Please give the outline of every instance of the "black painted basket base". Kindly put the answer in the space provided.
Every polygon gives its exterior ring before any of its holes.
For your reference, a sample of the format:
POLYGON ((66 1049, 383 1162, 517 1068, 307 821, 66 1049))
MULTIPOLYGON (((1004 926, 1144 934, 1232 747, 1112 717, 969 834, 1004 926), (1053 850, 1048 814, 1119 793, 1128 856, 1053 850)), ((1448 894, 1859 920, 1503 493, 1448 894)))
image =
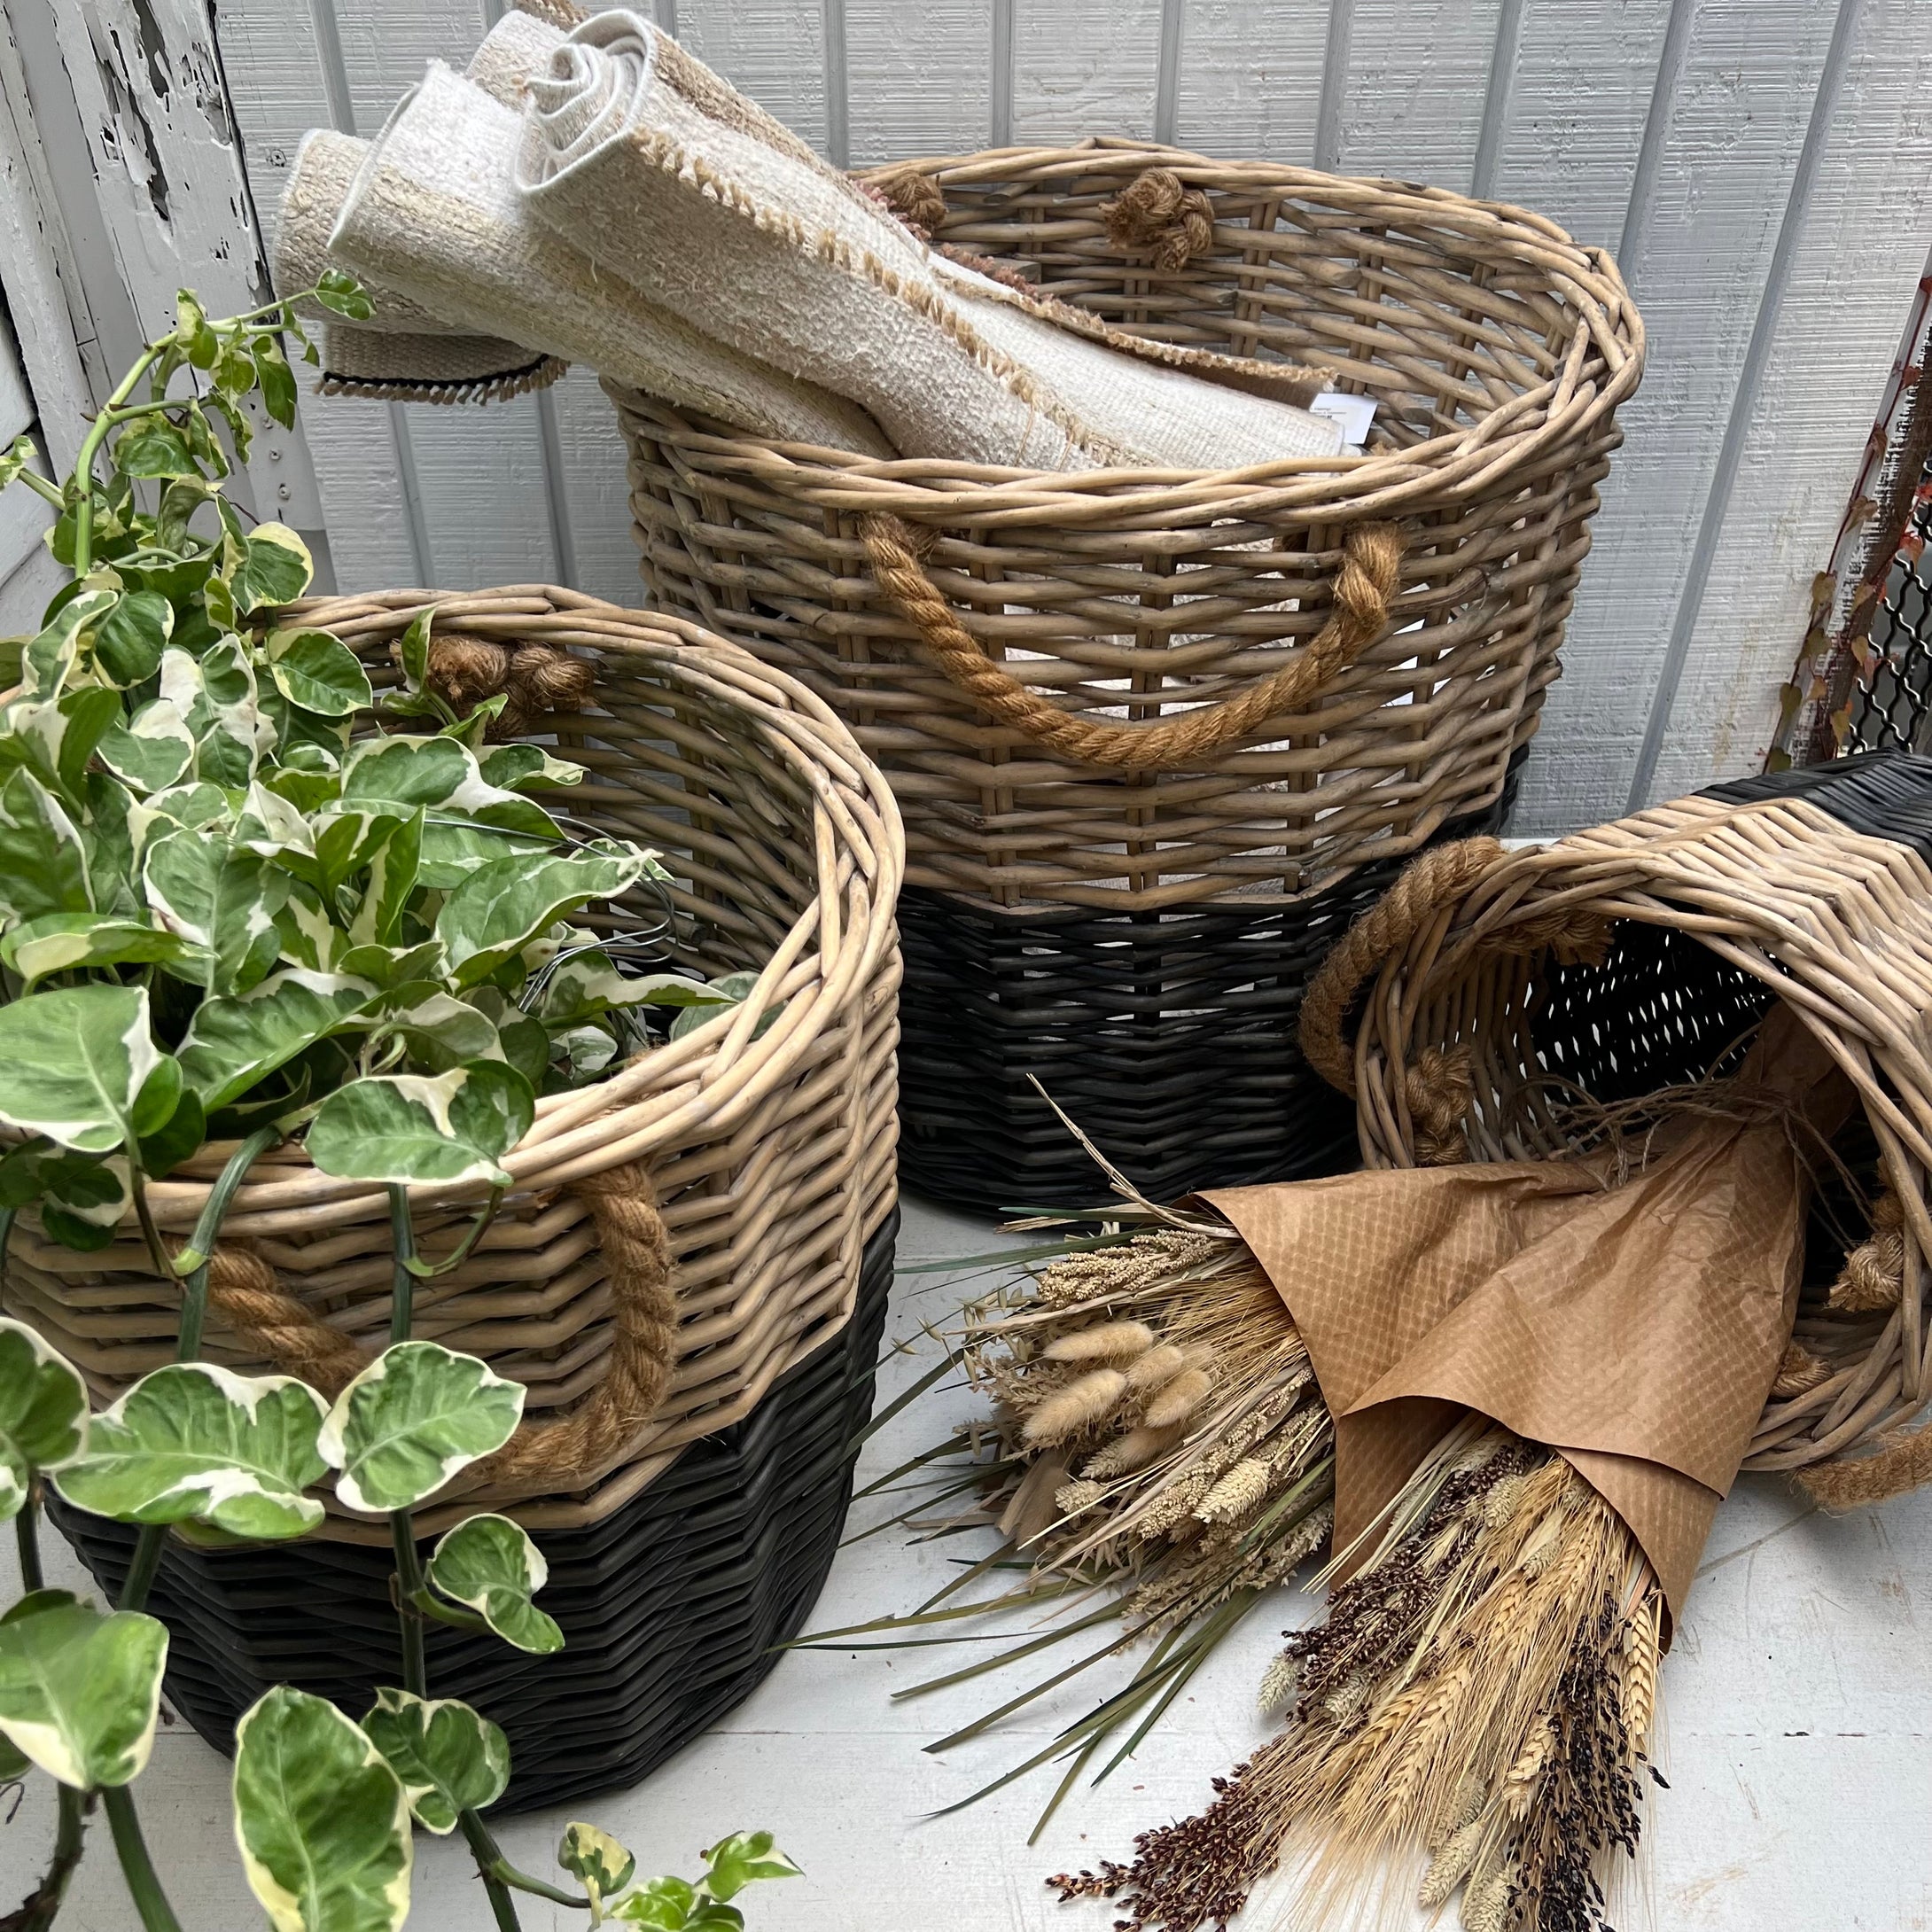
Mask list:
MULTIPOLYGON (((498 1814, 553 1804, 642 1778, 744 1698, 775 1666, 778 1647, 801 1630, 835 1555, 849 1499, 857 1433, 871 1411, 876 1358, 892 1278, 897 1212, 866 1245, 855 1313, 842 1332, 782 1378, 744 1421, 695 1443, 642 1492, 605 1520, 581 1531, 534 1532, 550 1569, 540 1602, 565 1630, 567 1648, 555 1657, 528 1656, 489 1638, 432 1625, 427 1646, 431 1694, 466 1700, 506 1730, 513 1774, 498 1814)), ((219 1750, 232 1751, 236 1719, 277 1681, 326 1696, 359 1718, 379 1684, 400 1682, 400 1656, 388 1591, 392 1561, 384 1548, 313 1541, 211 1554, 169 1543, 149 1602, 172 1635, 165 1689, 170 1704, 219 1750)), ((111 1597, 124 1576, 135 1532, 51 1500, 49 1512, 111 1597)))
MULTIPOLYGON (((1299 1005, 1308 980, 1351 922, 1384 892, 1407 861, 1391 861, 1360 869, 1326 892, 1289 908, 1110 915, 1083 912, 1042 916, 992 913, 936 891, 907 888, 898 908, 906 974, 900 997, 900 1175, 906 1185, 939 1200, 981 1211, 1097 1206, 1110 1194, 1104 1176, 1032 1086, 1030 1077, 1150 1199, 1168 1201, 1199 1187, 1289 1180, 1347 1169, 1358 1159, 1354 1106, 1307 1068, 1296 1042, 1299 1005)), ((1443 827, 1438 842, 1492 831, 1503 822, 1515 786, 1493 808, 1443 827)))

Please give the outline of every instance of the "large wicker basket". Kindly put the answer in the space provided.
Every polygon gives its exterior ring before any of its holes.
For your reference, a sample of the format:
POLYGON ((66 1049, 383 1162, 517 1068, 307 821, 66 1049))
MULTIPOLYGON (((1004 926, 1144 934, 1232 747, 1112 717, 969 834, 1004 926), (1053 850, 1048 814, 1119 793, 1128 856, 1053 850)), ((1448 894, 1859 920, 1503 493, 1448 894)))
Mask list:
MULTIPOLYGON (((716 974, 752 970, 783 1008, 760 1032, 754 999, 589 1087, 539 1101, 535 1126, 503 1162, 517 1183, 470 1258, 419 1291, 415 1333, 479 1355, 527 1388, 526 1419, 576 1415, 597 1398, 621 1316, 600 1240, 598 1176, 627 1165, 647 1174, 671 1252, 677 1326, 666 1385, 654 1411, 593 1462, 481 1483, 420 1516, 425 1536, 480 1506, 506 1509, 535 1530, 596 1539, 627 1525, 682 1449, 754 1419, 783 1376, 842 1344, 855 1318, 867 1249, 893 1216, 898 955, 892 913, 903 862, 898 812, 878 774, 822 699, 697 627, 541 586, 431 597, 421 591, 309 602, 300 611, 361 650, 381 684, 392 642, 429 600, 440 634, 565 648, 595 664, 594 697, 583 711, 545 720, 588 775, 565 808, 573 830, 632 837, 658 849, 673 876, 666 908, 643 896, 611 912, 616 927, 667 923, 666 961, 716 974)), ((267 1261, 279 1290, 370 1352, 387 1339, 390 1237, 381 1191, 321 1175, 292 1142, 252 1169, 222 1227, 222 1247, 267 1261)), ((80 1254, 17 1227, 0 1300, 69 1356, 105 1400, 172 1355, 179 1291, 154 1277, 133 1234, 95 1254, 80 1254)), ((226 1652, 218 1607, 340 1603, 365 1647, 389 1620, 384 1565, 344 1566, 327 1540, 382 1544, 387 1527, 334 1508, 323 1540, 238 1555, 170 1550, 164 1595, 202 1651, 226 1652), (249 1591, 232 1593, 230 1563, 249 1571, 249 1591), (347 1599, 317 1578, 355 1577, 347 1599)), ((688 1565, 682 1596, 620 1656, 594 1624, 555 1682, 584 1670, 640 1673, 689 1643, 678 1620, 712 1624, 760 1582, 741 1552, 717 1572, 688 1565)), ((191 1229, 227 1149, 215 1145, 150 1194, 164 1231, 191 1229)), ((432 1256, 474 1214, 473 1201, 425 1188, 415 1196, 418 1239, 432 1256)), ((843 1399, 822 1408, 815 1509, 843 1507, 843 1399)), ((208 1357, 247 1372, 280 1366, 225 1320, 217 1297, 205 1339, 208 1357)), ((834 1539, 814 1534, 789 1571, 788 1599, 816 1592, 834 1539)), ((767 1430, 756 1433, 754 1462, 800 1453, 767 1430)), ((756 1495, 770 1472, 742 1470, 744 1495, 756 1495)), ((645 1740, 659 1755, 689 1733, 645 1740)), ((183 1709, 207 1706, 184 1686, 183 1709)))
MULTIPOLYGON (((1865 1104, 1819 1172, 1808 1271, 1789 1354, 1743 1463, 1745 1470, 1804 1470, 1844 1456, 1913 1419, 1932 1395, 1932 760, 1884 752, 1717 787, 1548 845, 1508 853, 1488 839, 1430 852, 1351 933, 1311 987, 1302 1017, 1310 1061, 1356 1096, 1361 1157, 1372 1167, 1562 1156, 1601 1137, 1602 1110, 1737 1070, 1741 1040, 1781 998, 1828 1048, 1865 1104)), ((1806 1477, 1827 1502, 1865 1501, 1932 1476, 1932 1437, 1806 1477)))
MULTIPOLYGON (((645 577, 660 602, 741 640, 833 702, 888 774, 906 816, 915 917, 939 949, 984 950, 988 919, 1015 932, 1004 956, 1024 957, 1024 923, 1115 922, 1228 908, 1245 918, 1309 900, 1361 867, 1398 859, 1496 810, 1549 684, 1623 401, 1639 380, 1643 331, 1612 262, 1536 216, 1433 190, 1201 157, 1128 142, 907 163, 878 183, 950 244, 1002 260, 1056 294, 1133 331, 1201 347, 1322 365, 1378 406, 1367 454, 1228 472, 1034 473, 773 445, 613 387, 632 452, 632 498, 645 577), (1188 197, 1170 234, 1128 233, 1110 211, 1149 170, 1168 170, 1188 197)), ((1133 1172, 1133 1064, 1095 1037, 1089 1066, 1119 1079, 1123 1116, 1088 1115, 1096 1139, 1133 1172)), ((908 1172, 943 1187, 958 1149, 941 1118, 909 1115, 908 1172)), ((906 1034, 909 1090, 945 1077, 947 1040, 920 1022, 906 1034)), ((1142 1040, 1168 1014, 1214 1017, 1157 980, 1138 983, 1142 1040)), ((1295 1165, 1294 1108, 1247 1165, 1265 1173, 1295 1165)), ((1206 1078, 1170 1126, 1210 1128, 1226 1096, 1206 1078)), ((1024 1018, 988 1047, 1035 1072, 1024 1018)), ((991 1199, 1037 1198, 1024 1159, 991 1199)), ((1021 1109, 1002 1117, 1017 1149, 1033 1139, 1021 1109)), ((1186 1178, 1248 1178, 1218 1167, 1186 1178)))

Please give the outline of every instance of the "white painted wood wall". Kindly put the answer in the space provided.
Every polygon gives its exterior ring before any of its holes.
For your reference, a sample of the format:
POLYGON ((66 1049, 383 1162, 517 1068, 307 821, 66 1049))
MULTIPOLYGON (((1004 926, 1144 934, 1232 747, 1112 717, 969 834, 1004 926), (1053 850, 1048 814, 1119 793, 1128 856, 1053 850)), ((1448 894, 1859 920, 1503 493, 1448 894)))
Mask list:
MULTIPOLYGON (((1913 0, 655 0, 660 22, 840 163, 1116 131, 1203 149, 1426 181, 1527 205, 1616 252, 1649 324, 1650 371, 1623 419, 1628 441, 1607 488, 1596 541, 1514 830, 1555 833, 1757 765, 1804 627, 1811 578, 1824 563, 1932 236, 1932 38, 1913 0)), ((473 411, 305 399, 306 448, 277 456, 300 503, 310 457, 332 565, 340 588, 558 580, 626 602, 639 597, 625 507, 621 449, 592 378, 579 370, 546 395, 473 411)), ((432 55, 461 61, 499 9, 498 0, 215 0, 218 50, 206 50, 202 0, 4 0, 10 13, 55 10, 70 58, 149 25, 187 75, 199 50, 220 53, 253 206, 268 223, 301 131, 321 122, 369 135, 432 55)), ((167 164, 204 173, 233 159, 206 154, 207 119, 177 127, 167 164)), ((236 204, 236 261, 255 244, 236 204)))

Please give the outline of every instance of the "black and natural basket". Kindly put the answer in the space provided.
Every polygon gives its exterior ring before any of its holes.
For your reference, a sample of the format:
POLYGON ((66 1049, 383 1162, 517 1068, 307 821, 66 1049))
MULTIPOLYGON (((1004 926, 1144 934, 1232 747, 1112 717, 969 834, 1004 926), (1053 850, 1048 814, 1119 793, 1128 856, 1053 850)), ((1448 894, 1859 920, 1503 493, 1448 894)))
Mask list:
POLYGON ((1292 1045, 1297 997, 1323 940, 1433 838, 1492 827, 1550 683, 1623 402, 1640 374, 1643 330, 1611 261, 1535 214, 1435 190, 1105 140, 908 162, 864 178, 925 230, 1127 332, 1191 348, 1317 366, 1375 408, 1363 450, 1225 471, 1115 470, 1075 474, 863 456, 757 437, 607 382, 627 436, 642 568, 657 600, 744 643, 833 703, 889 777, 908 822, 905 1177, 920 1188, 979 1206, 1088 1199, 1103 1184, 1030 1084, 1035 1076, 1129 1177, 1153 1191, 1312 1171, 1347 1133, 1335 1109, 1318 1103, 1292 1045), (1137 216, 1158 200, 1172 217, 1156 235, 1137 216))
MULTIPOLYGON (((513 1515, 548 1548, 553 1579, 541 1598, 569 1639, 561 1655, 515 1657, 496 1643, 440 1633, 435 1686, 475 1700, 523 1744, 513 1791, 526 1803, 634 1776, 691 1737, 758 1678, 822 1581, 845 1504, 853 1418, 866 1409, 894 1220, 895 900, 903 843, 890 793, 830 706, 696 626, 537 586, 490 592, 378 594, 292 607, 361 651, 379 682, 393 676, 389 645, 432 604, 431 679, 460 650, 587 770, 570 822, 648 842, 666 869, 662 903, 611 908, 619 930, 656 926, 660 962, 701 975, 758 974, 744 1004, 615 1065, 592 1085, 539 1099, 534 1125, 502 1161, 513 1179, 487 1230, 417 1305, 414 1334, 479 1356, 526 1390, 524 1423, 488 1465, 425 1503, 415 1520, 426 1539, 481 1508, 513 1515)), ((387 1527, 330 1496, 315 1539, 211 1554, 170 1541, 152 1603, 171 1630, 171 1691, 183 1712, 216 1739, 276 1680, 337 1687, 359 1718, 376 1682, 398 1680, 387 1527)), ((332 1397, 387 1339, 392 1253, 384 1190, 323 1174, 298 1138, 261 1157, 234 1196, 211 1259, 205 1357, 238 1371, 295 1373, 332 1397)), ((131 1227, 84 1255, 49 1239, 28 1213, 12 1230, 0 1305, 58 1346, 105 1403, 175 1354, 181 1296, 131 1227)), ((160 1227, 180 1237, 194 1226, 229 1149, 214 1143, 148 1190, 160 1227)), ((424 1253, 445 1252, 475 1211, 473 1191, 417 1188, 410 1203, 424 1253)), ((65 1510, 59 1521, 105 1576, 126 1532, 65 1510)))
MULTIPOLYGON (((892 1274, 896 1211, 866 1246, 854 1316, 836 1336, 782 1377, 745 1419, 685 1447, 672 1466, 612 1515, 585 1529, 532 1532, 550 1569, 541 1602, 565 1632, 565 1651, 547 1658, 510 1651, 497 1640, 430 1626, 428 1667, 438 1694, 467 1700, 502 1726, 510 1741, 513 1779, 497 1811, 557 1803, 641 1778, 738 1702, 768 1673, 818 1596, 835 1554, 850 1492, 857 1434, 871 1409, 876 1361, 892 1274)), ((172 1631, 166 1689, 170 1704, 217 1749, 231 1751, 238 1717, 274 1683, 291 1683, 360 1715, 401 1669, 386 1549, 321 1542, 261 1550, 205 1552, 168 1545, 149 1603, 172 1631)), ((117 1593, 135 1541, 133 1530, 73 1509, 50 1495, 49 1510, 111 1597, 117 1593)))

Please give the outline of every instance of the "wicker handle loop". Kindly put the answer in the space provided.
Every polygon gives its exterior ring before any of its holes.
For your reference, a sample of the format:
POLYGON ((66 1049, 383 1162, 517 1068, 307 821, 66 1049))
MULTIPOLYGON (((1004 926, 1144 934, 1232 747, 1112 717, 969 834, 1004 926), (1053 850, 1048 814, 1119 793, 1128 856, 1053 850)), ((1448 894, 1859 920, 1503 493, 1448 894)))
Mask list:
POLYGON ((1355 920, 1345 935, 1328 954, 1305 993, 1300 1011, 1299 1037, 1304 1058, 1329 1085, 1352 1096, 1356 1091, 1353 1044, 1344 1038, 1344 1024, 1359 988, 1388 957, 1408 944, 1431 917, 1463 896, 1506 853, 1497 839, 1483 837, 1430 848, 1414 860, 1381 899, 1355 920))
POLYGON ((1141 725, 1095 721, 1063 710, 994 663, 959 621, 920 562, 923 537, 897 516, 869 511, 860 518, 860 532, 874 575, 898 612, 916 629, 926 651, 947 677, 984 710, 1050 751, 1088 764, 1150 772, 1196 765, 1214 750, 1305 704, 1383 632, 1397 587, 1403 544, 1393 525, 1367 525, 1351 531, 1334 587, 1334 612, 1307 648, 1290 663, 1231 698, 1141 725))
MULTIPOLYGON (((471 1473, 486 1483, 562 1482, 600 1473, 646 1426, 668 1386, 676 1339, 676 1314, 667 1237, 648 1171, 641 1163, 629 1163, 568 1185, 589 1207, 609 1274, 613 1334, 602 1377, 589 1398, 558 1420, 523 1422, 511 1440, 471 1473)), ((271 1264, 251 1249, 223 1244, 211 1256, 208 1298, 232 1333, 283 1372, 298 1375, 332 1398, 368 1364, 358 1344, 283 1288, 271 1264)))

